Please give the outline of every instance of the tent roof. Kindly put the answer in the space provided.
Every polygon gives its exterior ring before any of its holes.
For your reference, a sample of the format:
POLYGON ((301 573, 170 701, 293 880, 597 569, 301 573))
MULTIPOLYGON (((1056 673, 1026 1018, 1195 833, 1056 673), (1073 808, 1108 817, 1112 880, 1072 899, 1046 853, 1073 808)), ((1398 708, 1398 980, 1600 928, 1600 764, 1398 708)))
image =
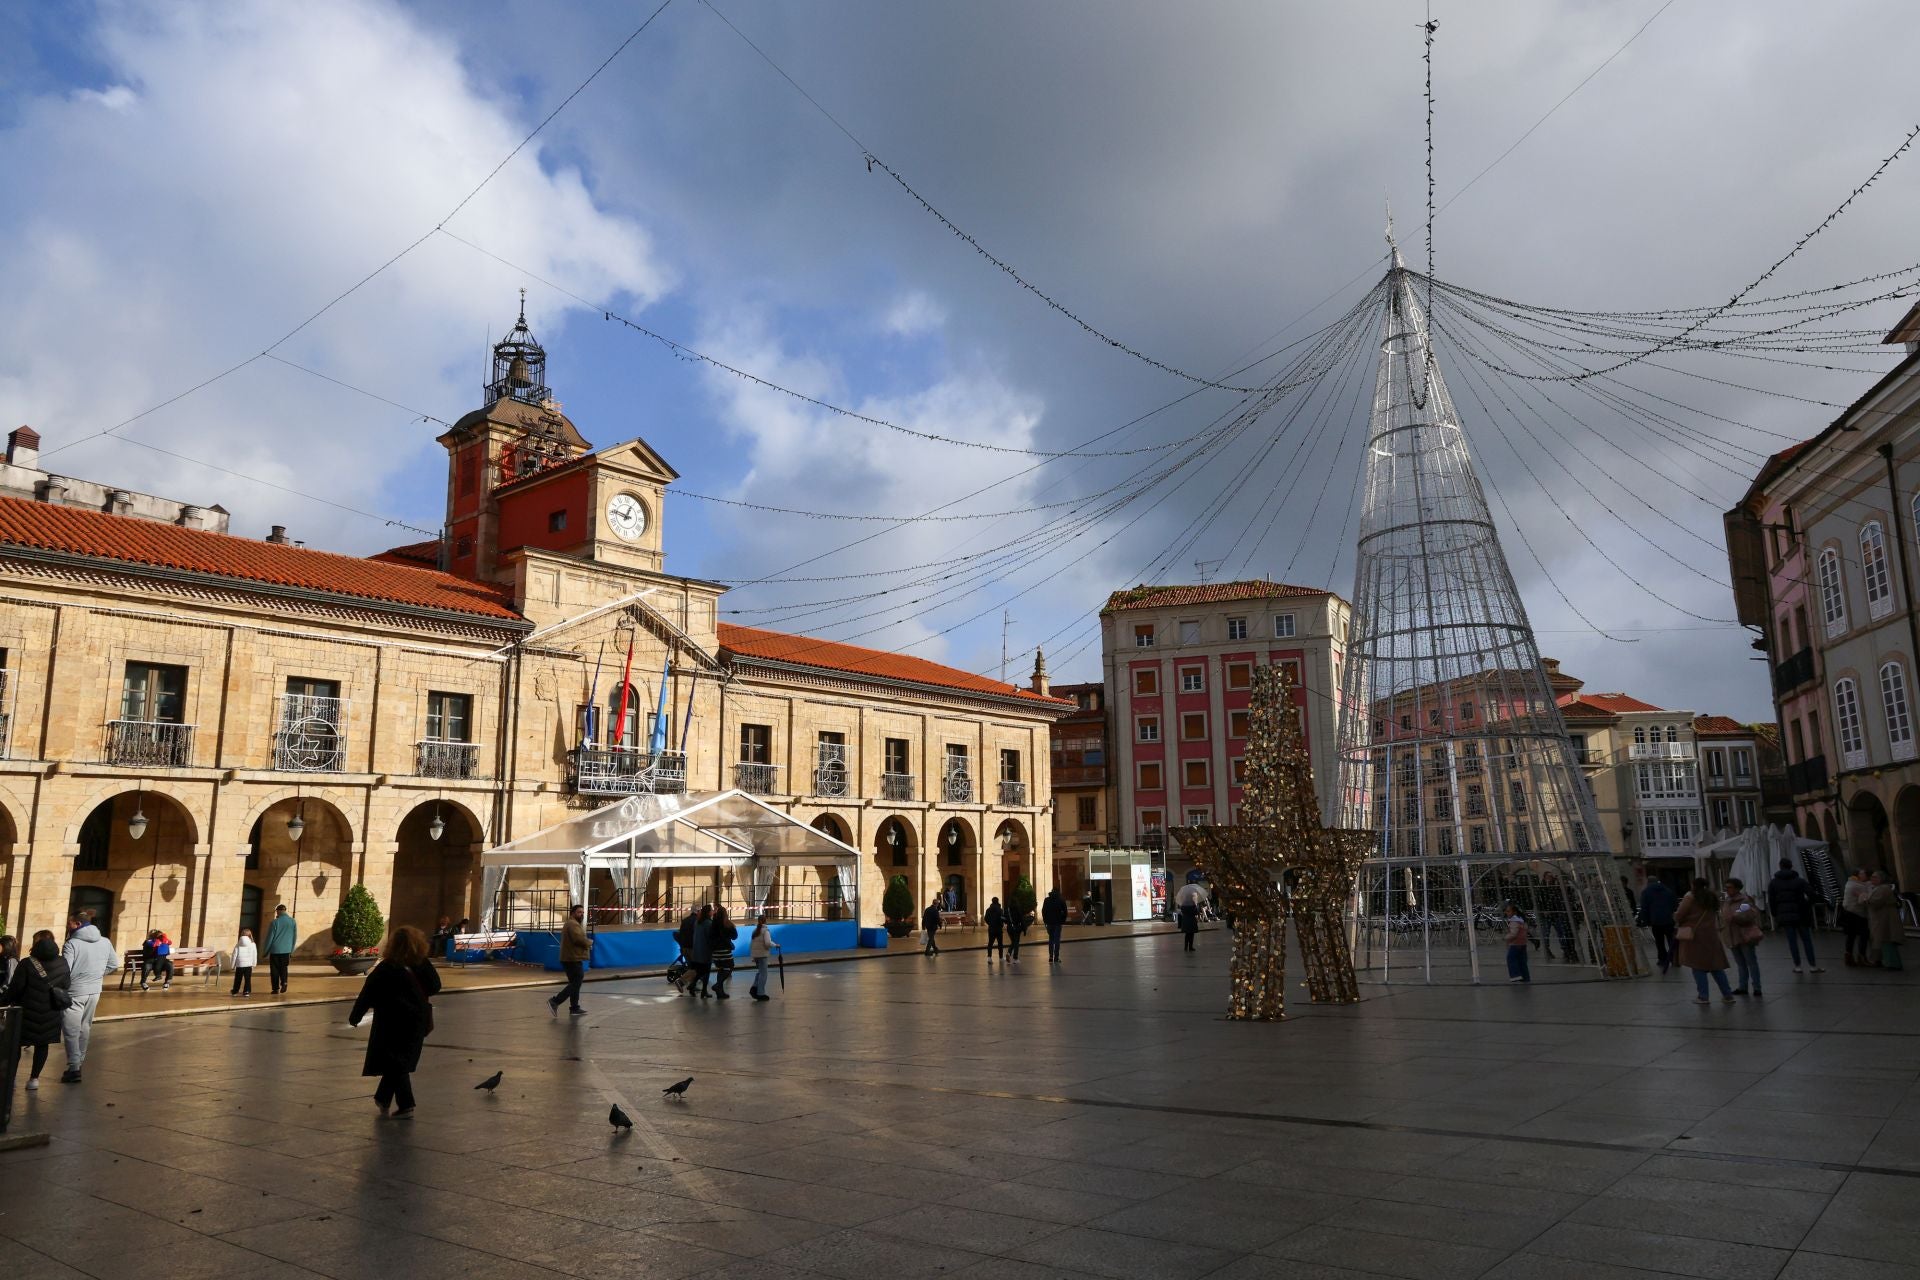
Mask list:
POLYGON ((484 867, 574 866, 584 862, 624 862, 630 855, 655 862, 688 865, 734 864, 764 857, 839 864, 860 851, 736 788, 720 792, 631 796, 591 812, 571 816, 549 827, 483 853, 484 867))

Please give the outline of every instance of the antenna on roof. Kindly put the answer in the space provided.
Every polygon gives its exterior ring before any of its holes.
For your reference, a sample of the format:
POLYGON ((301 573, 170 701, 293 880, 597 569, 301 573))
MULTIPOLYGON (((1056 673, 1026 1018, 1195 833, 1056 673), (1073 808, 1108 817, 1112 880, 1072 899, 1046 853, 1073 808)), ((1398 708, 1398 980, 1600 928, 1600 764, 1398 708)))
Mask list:
POLYGON ((1006 683, 1006 670, 1009 662, 1008 647, 1008 635, 1010 627, 1014 623, 1009 610, 1003 610, 1002 643, 1002 655, 999 676, 1001 682, 1006 683))
POLYGON ((1224 564, 1226 557, 1209 560, 1197 560, 1193 562, 1199 581, 1199 585, 1203 586, 1208 584, 1211 574, 1224 564))

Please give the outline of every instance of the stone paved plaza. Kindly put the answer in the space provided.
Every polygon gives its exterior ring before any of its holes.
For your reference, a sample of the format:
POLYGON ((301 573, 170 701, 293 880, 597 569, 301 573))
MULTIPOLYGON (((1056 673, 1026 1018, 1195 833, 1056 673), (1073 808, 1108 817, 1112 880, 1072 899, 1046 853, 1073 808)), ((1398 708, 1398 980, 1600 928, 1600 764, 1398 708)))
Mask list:
POLYGON ((420 1075, 416 1117, 381 1120, 357 1071, 366 1031, 346 1028, 342 1003, 118 1022, 100 1027, 83 1085, 16 1094, 15 1128, 50 1131, 49 1147, 0 1155, 0 1268, 35 1280, 341 1277, 723 1276, 743 1280, 795 1277, 1438 1277, 1513 1276, 1920 1277, 1920 995, 1896 974, 1789 975, 1775 946, 1767 1001, 1696 1008, 1685 979, 1439 989, 1370 987, 1360 1007, 1313 1010, 1301 998, 1283 1027, 1222 1021, 1226 937, 1209 932, 1191 957, 1173 934, 1070 944, 1057 968, 1034 946, 1017 968, 988 970, 977 951, 792 967, 775 1003, 680 1001, 656 978, 589 985, 590 1017, 551 1020, 538 993, 499 990, 444 995, 420 1075), (616 1101, 639 1125, 615 1139, 604 1118, 616 1101), (661 1100, 662 1085, 695 1075, 684 1103, 661 1100), (496 1068, 507 1076, 492 1098, 471 1087, 496 1068))

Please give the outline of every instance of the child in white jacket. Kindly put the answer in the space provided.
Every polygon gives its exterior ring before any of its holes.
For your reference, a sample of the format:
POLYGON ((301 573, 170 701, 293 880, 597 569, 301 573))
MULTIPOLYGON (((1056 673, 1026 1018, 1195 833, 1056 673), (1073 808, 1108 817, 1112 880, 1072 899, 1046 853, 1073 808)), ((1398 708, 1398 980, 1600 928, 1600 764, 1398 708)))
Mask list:
POLYGON ((258 958, 257 947, 250 930, 242 928, 232 952, 234 979, 231 995, 250 998, 252 973, 258 958))

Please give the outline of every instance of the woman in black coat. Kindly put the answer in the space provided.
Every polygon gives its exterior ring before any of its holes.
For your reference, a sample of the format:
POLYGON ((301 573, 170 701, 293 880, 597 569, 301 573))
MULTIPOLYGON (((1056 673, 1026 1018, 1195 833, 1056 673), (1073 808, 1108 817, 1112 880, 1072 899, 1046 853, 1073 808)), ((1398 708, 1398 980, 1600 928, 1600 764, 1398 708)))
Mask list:
POLYGON ((27 1090, 37 1091, 50 1046, 61 1040, 65 1010, 71 1002, 69 991, 69 968, 52 933, 42 929, 34 935, 30 956, 17 965, 0 1001, 23 1009, 22 1048, 32 1046, 33 1054, 27 1090))
POLYGON ((1184 951, 1196 951, 1195 940, 1199 924, 1199 910, 1197 901, 1191 899, 1178 907, 1178 928, 1184 936, 1184 951))
POLYGON ((389 939, 381 962, 369 973, 348 1020, 355 1027, 370 1010, 375 1015, 361 1074, 381 1078, 374 1097, 381 1114, 386 1115, 390 1104, 398 1103, 394 1116, 409 1116, 416 1107, 409 1076, 417 1067, 425 1039, 434 1027, 430 998, 441 990, 440 976, 428 960, 426 939, 419 929, 403 925, 389 939))

